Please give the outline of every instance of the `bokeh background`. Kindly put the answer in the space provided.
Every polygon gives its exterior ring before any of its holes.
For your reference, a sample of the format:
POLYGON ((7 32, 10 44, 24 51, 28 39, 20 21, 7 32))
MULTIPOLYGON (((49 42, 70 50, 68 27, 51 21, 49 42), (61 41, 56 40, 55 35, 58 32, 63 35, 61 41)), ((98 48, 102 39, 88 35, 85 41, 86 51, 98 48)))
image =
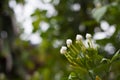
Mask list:
POLYGON ((68 62, 64 56, 60 54, 59 50, 62 45, 65 45, 65 40, 69 38, 70 38, 75 41, 75 38, 76 34, 82 34, 84 37, 86 33, 89 33, 93 35, 93 39, 95 39, 97 43, 100 47, 99 48, 99 53, 104 56, 110 58, 120 47, 120 1, 118 0, 1 0, 0 3, 0 80, 67 80, 69 74, 72 69, 69 67, 69 63, 68 62))

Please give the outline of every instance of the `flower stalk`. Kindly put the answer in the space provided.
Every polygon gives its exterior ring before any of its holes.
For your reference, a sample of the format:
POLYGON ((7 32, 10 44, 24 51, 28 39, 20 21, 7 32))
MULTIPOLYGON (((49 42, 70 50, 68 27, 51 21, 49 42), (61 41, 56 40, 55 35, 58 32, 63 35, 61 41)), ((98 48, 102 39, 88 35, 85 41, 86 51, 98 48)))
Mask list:
MULTIPOLYGON (((117 60, 120 56, 120 51, 116 52, 114 56, 113 54, 113 57, 110 59, 105 58, 99 54, 98 55, 98 51, 96 47, 97 47, 96 44, 94 44, 92 37, 92 35, 88 33, 86 35, 86 39, 84 40, 82 35, 78 34, 77 36, 76 34, 76 39, 74 44, 73 41, 71 39, 67 39, 66 41, 66 45, 68 46, 62 46, 60 50, 60 53, 63 54, 72 65, 72 67, 76 67, 75 68, 77 67, 79 69, 83 69, 86 73, 87 78, 88 76, 90 77, 86 80, 90 79, 88 80, 97 80, 108 79, 106 80, 110 79, 110 72, 112 71, 111 66, 113 62, 117 60), (103 73, 106 74, 104 78, 104 75, 102 78, 102 75, 98 75, 98 72, 102 72, 101 71, 105 72, 103 73), (96 69, 100 69, 101 70, 96 70, 96 69), (88 44, 85 44, 86 43, 88 44)), ((82 72, 82 70, 80 70, 78 74, 82 72)), ((85 79, 80 79, 83 80, 85 79)))
POLYGON ((87 33, 86 35, 86 39, 87 40, 84 40, 82 35, 78 34, 77 36, 76 34, 76 39, 74 44, 73 41, 71 39, 67 39, 66 42, 67 48, 66 46, 62 46, 60 50, 60 53, 65 55, 65 56, 72 65, 75 66, 85 69, 88 73, 90 78, 92 79, 90 80, 94 80, 95 76, 92 76, 95 74, 88 72, 93 69, 93 65, 97 65, 97 63, 93 63, 97 60, 91 55, 93 54, 97 54, 96 49, 93 47, 95 47, 92 41, 92 37, 91 34, 87 33), (87 41, 88 44, 86 45, 85 44, 86 41, 87 41), (89 46, 88 48, 87 45, 89 46))

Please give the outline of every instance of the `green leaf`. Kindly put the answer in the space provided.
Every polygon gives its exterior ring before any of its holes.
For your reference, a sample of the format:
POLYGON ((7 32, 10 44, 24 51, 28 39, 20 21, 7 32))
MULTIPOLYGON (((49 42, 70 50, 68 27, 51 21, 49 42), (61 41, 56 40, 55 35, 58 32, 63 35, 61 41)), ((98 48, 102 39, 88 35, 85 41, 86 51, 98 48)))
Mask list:
POLYGON ((120 53, 119 55, 120 51, 119 49, 112 58, 110 62, 112 63, 113 61, 120 57, 120 53))
POLYGON ((36 32, 39 28, 40 19, 38 19, 32 23, 33 27, 33 32, 36 32))
POLYGON ((77 79, 77 75, 73 72, 71 72, 68 78, 68 80, 73 80, 77 79))
POLYGON ((101 63, 110 63, 110 59, 104 58, 102 58, 101 63))
POLYGON ((97 21, 101 21, 99 20, 103 17, 107 10, 108 6, 102 6, 104 7, 97 8, 93 10, 92 14, 93 18, 97 19, 95 20, 97 21))

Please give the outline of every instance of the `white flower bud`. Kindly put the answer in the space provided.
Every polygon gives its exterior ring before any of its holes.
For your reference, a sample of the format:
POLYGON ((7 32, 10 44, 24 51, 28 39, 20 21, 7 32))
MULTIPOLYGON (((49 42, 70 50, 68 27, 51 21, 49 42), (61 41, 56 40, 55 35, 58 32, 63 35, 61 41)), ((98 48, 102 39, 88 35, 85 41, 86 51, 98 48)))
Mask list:
POLYGON ((65 54, 67 51, 67 47, 66 46, 62 46, 60 50, 61 55, 62 54, 65 54))
POLYGON ((83 36, 82 38, 82 35, 78 34, 76 36, 76 40, 78 41, 82 40, 83 36))
POLYGON ((92 37, 91 34, 87 33, 86 36, 87 39, 90 39, 92 37))
POLYGON ((67 39, 66 42, 66 43, 69 48, 71 44, 72 46, 72 40, 71 39, 67 39))

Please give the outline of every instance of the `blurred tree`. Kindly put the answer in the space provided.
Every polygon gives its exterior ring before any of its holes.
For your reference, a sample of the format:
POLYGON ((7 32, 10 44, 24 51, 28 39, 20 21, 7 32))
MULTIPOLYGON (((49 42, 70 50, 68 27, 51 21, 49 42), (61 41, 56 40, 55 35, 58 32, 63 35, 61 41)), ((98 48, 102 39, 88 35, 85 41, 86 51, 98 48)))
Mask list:
POLYGON ((1 65, 0 70, 1 72, 5 72, 5 73, 10 75, 11 73, 11 72, 13 65, 13 61, 12 56, 13 50, 14 44, 13 46, 15 35, 16 35, 16 31, 15 27, 16 28, 13 24, 12 18, 14 17, 12 17, 13 11, 9 8, 8 4, 8 0, 3 0, 5 1, 0 1, 0 35, 1 33, 0 38, 0 42, 1 40, 0 45, 0 52, 1 50, 0 54, 1 52, 0 57, 0 67, 1 65))

